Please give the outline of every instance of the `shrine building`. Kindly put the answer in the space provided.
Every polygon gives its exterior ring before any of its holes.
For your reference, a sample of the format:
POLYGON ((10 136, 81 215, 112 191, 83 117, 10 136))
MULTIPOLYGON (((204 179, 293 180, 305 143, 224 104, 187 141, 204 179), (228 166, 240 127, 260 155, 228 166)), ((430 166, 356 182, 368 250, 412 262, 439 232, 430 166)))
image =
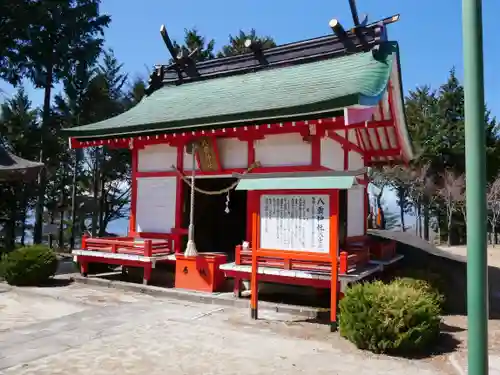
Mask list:
POLYGON ((414 156, 405 118, 398 43, 388 38, 387 27, 400 17, 393 16, 370 24, 355 22, 355 28, 346 31, 336 19, 330 22, 331 34, 265 49, 257 42, 248 40, 246 54, 197 62, 196 51, 175 51, 165 28, 161 29, 162 38, 173 57, 171 65, 156 65, 145 97, 133 108, 119 115, 97 123, 67 129, 71 148, 104 147, 129 149, 132 157, 131 204, 128 236, 116 238, 83 238, 82 248, 73 251, 86 275, 88 263, 99 262, 144 268, 144 282, 148 282, 152 270, 160 262, 176 263, 176 287, 212 292, 223 288, 226 278, 233 279, 235 293, 239 295, 241 281, 251 280, 251 309, 253 318, 257 318, 257 282, 265 281, 332 289, 332 326, 336 325, 336 303, 345 285, 358 281, 400 259, 391 243, 376 243, 367 237, 368 198, 367 193, 367 168, 374 165, 409 162, 414 156), (194 180, 194 194, 191 198, 191 186, 194 180), (192 239, 188 242, 190 223, 192 239))

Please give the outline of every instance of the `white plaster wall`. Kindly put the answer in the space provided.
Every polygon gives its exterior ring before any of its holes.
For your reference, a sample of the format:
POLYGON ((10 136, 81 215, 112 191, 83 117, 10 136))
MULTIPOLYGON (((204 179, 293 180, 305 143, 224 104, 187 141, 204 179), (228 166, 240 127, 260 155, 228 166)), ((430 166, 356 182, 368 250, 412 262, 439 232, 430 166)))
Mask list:
POLYGON ((296 166, 311 165, 311 144, 304 142, 301 135, 296 133, 289 133, 291 134, 269 135, 266 138, 255 142, 255 160, 261 163, 262 166, 296 166))
POLYGON ((349 129, 347 133, 348 133, 348 140, 352 143, 357 145, 362 148, 362 145, 359 144, 358 138, 356 134, 356 130, 354 129, 349 129))
MULTIPOLYGON (((347 232, 347 237, 364 235, 364 225, 366 218, 364 217, 365 191, 364 186, 356 186, 348 191, 347 198, 347 207, 348 205, 347 214, 348 221, 347 232)), ((364 167, 364 160, 359 153, 351 150, 348 154, 348 170, 357 170, 364 167)), ((349 133, 349 138, 351 142, 354 142, 353 136, 349 133)))
POLYGON ((248 163, 248 143, 245 141, 241 141, 236 138, 223 138, 217 140, 217 144, 219 152, 219 156, 221 160, 222 167, 223 169, 240 168, 246 168, 248 163))
POLYGON ((136 232, 170 233, 171 229, 175 227, 176 180, 176 177, 148 177, 146 178, 137 178, 137 185, 136 220, 136 232))
POLYGON ((348 155, 348 164, 349 170, 356 170, 360 169, 364 167, 364 161, 361 155, 357 152, 351 150, 348 155))
POLYGON ((158 145, 154 145, 146 146, 145 148, 138 151, 138 172, 155 172, 172 170, 172 165, 177 165, 177 148, 164 144, 160 144, 158 145))
MULTIPOLYGON (((183 169, 186 170, 192 170, 192 154, 189 154, 185 152, 185 148, 184 150, 183 163, 183 169)), ((195 163, 195 170, 199 170, 198 164, 196 160, 195 163)))
POLYGON ((347 237, 364 235, 364 209, 365 193, 364 186, 356 186, 348 190, 347 208, 347 237))
POLYGON ((342 148, 340 144, 336 141, 328 137, 321 138, 321 166, 334 170, 344 170, 344 153, 342 148))

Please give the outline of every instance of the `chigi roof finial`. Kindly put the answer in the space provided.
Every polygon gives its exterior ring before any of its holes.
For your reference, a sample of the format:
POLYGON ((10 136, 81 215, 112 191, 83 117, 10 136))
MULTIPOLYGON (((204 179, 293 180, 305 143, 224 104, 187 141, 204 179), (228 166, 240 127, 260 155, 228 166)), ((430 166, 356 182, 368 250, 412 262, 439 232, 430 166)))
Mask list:
POLYGON ((361 45, 363 51, 369 51, 374 47, 372 43, 369 42, 370 37, 379 39, 380 42, 386 39, 381 35, 384 33, 385 25, 399 21, 399 14, 386 18, 375 23, 379 28, 369 27, 374 25, 368 25, 368 14, 363 14, 360 21, 356 4, 356 0, 348 0, 354 26, 351 30, 346 31, 338 19, 334 19, 330 20, 329 25, 333 32, 344 45, 346 51, 352 53, 359 52, 357 45, 361 45), (355 39, 354 39, 350 36, 355 36, 355 39))

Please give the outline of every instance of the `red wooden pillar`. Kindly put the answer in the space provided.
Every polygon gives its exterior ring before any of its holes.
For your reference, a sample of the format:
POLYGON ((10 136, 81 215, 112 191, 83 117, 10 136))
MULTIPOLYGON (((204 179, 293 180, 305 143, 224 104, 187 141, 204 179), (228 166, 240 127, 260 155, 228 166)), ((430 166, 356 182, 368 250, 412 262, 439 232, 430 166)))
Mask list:
MULTIPOLYGON (((249 242, 252 238, 252 212, 256 211, 255 201, 256 193, 253 191, 247 191, 247 215, 246 236, 245 240, 249 242)), ((255 161, 255 147, 254 140, 247 140, 247 147, 248 156, 247 165, 249 169, 255 161)))
POLYGON ((339 192, 338 190, 334 190, 330 197, 330 244, 331 266, 331 299, 330 328, 332 332, 336 331, 338 327, 337 317, 338 289, 338 256, 339 258, 338 249, 339 246, 338 241, 338 212, 339 192))
POLYGON ((258 223, 259 221, 258 214, 254 206, 254 210, 252 212, 252 237, 251 246, 252 250, 251 287, 251 319, 258 319, 258 260, 258 223))
POLYGON ((129 234, 134 234, 137 232, 136 223, 137 199, 137 190, 138 186, 137 182, 138 162, 139 154, 137 149, 134 144, 131 153, 131 197, 130 209, 129 228, 129 234))
MULTIPOLYGON (((180 231, 182 227, 182 223, 184 202, 184 182, 182 178, 177 174, 176 181, 176 191, 175 214, 175 230, 180 231)), ((184 144, 182 143, 177 146, 177 159, 176 164, 179 171, 183 172, 184 168, 183 162, 184 156, 184 144)), ((183 252, 182 245, 182 241, 183 235, 178 234, 174 239, 174 249, 176 254, 179 254, 183 252)))
MULTIPOLYGON (((364 188, 364 232, 365 236, 367 234, 368 226, 369 205, 369 201, 368 186, 369 182, 367 173, 365 173, 364 176, 365 185, 364 188)), ((364 158, 364 165, 366 168, 366 158, 364 158)))

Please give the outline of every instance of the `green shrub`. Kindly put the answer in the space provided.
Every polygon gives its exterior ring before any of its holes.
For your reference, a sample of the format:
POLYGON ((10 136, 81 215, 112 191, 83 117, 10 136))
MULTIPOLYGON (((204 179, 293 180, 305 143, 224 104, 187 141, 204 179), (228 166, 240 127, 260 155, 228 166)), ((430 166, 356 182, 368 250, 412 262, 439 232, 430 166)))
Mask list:
POLYGON ((440 316, 441 310, 435 295, 429 292, 428 286, 400 279, 388 284, 378 281, 362 284, 357 284, 347 289, 344 297, 340 302, 340 333, 359 348, 369 350, 376 353, 401 354, 405 355, 418 353, 429 348, 438 339, 440 331, 440 316))
POLYGON ((416 268, 406 269, 408 268, 399 270, 393 275, 397 278, 407 280, 414 279, 416 283, 421 282, 426 283, 429 291, 436 294, 437 297, 440 301, 440 306, 445 309, 446 305, 446 296, 451 292, 447 282, 445 278, 439 273, 430 268, 416 268))
POLYGON ((40 245, 21 248, 5 254, 0 262, 0 276, 6 280, 10 285, 38 285, 45 282, 56 273, 58 265, 56 255, 50 248, 40 245))
POLYGON ((402 278, 398 278, 393 281, 394 283, 398 283, 401 285, 405 285, 422 291, 428 294, 434 298, 435 302, 440 308, 443 306, 445 299, 443 294, 441 294, 439 290, 427 281, 421 279, 417 279, 409 277, 404 277, 402 278))

